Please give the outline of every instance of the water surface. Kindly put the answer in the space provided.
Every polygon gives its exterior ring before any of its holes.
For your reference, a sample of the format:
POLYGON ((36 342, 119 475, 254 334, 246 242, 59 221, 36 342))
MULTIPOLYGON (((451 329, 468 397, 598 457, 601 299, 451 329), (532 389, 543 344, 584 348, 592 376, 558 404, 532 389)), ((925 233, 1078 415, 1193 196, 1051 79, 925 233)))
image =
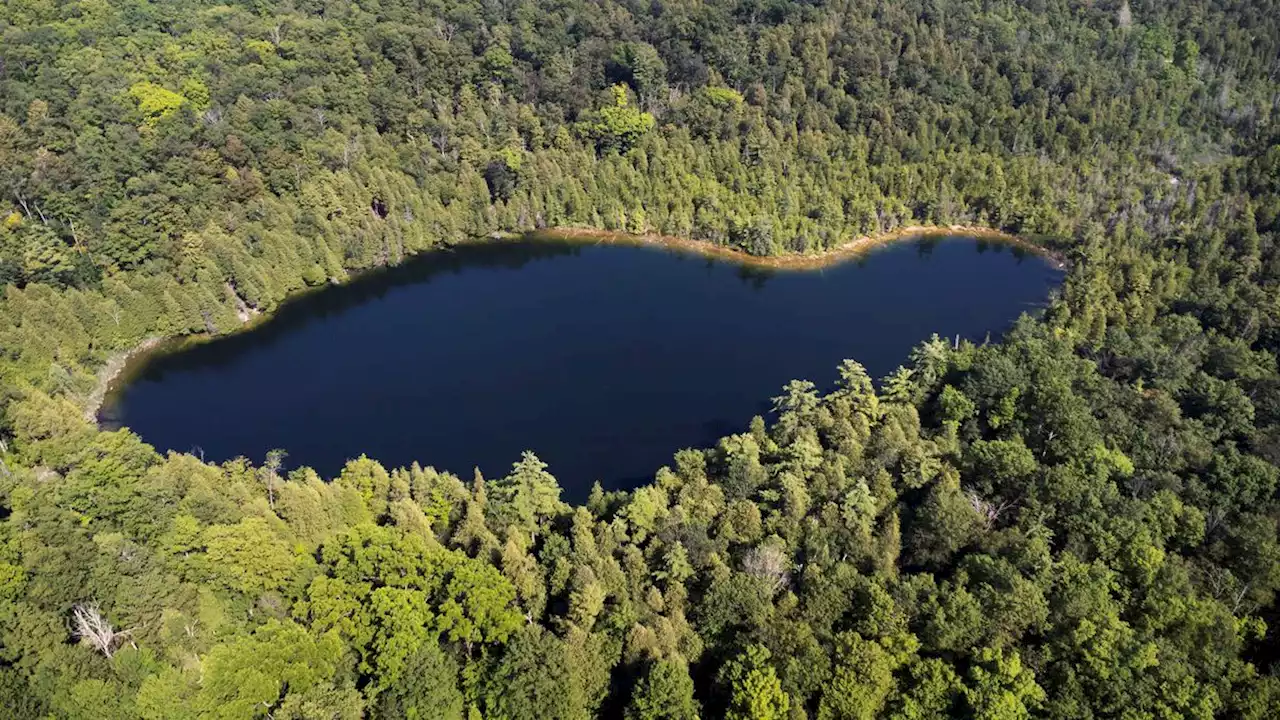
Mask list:
POLYGON ((877 378, 902 363, 913 346, 933 333, 981 340, 1006 328, 1019 314, 1043 303, 1062 275, 1048 260, 1007 246, 961 238, 897 243, 845 264, 813 272, 771 272, 654 249, 539 239, 463 246, 418 257, 398 267, 299 298, 257 329, 151 358, 109 402, 102 417, 107 425, 127 425, 160 450, 195 451, 215 462, 243 455, 259 462, 274 447, 288 450, 288 466, 309 465, 328 477, 362 452, 392 467, 416 461, 468 477, 476 465, 489 477, 503 475, 524 449, 533 449, 558 477, 568 500, 582 500, 596 479, 608 487, 631 487, 647 479, 680 448, 707 445, 725 434, 740 431, 790 379, 805 378, 830 388, 842 358, 856 358, 877 378))

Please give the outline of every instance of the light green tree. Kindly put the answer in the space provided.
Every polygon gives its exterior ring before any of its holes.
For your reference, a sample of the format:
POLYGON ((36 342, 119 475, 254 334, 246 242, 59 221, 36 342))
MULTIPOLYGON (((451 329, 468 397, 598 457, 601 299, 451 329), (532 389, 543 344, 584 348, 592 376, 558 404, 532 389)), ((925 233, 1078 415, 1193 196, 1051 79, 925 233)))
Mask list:
POLYGON ((293 572, 297 559, 289 545, 273 531, 264 518, 250 516, 233 525, 218 525, 207 528, 204 532, 205 555, 203 565, 212 576, 219 579, 226 587, 250 594, 254 594, 282 588, 293 572))
POLYGON ((455 566, 444 590, 439 607, 438 627, 453 641, 465 643, 469 649, 474 643, 504 643, 510 634, 520 626, 522 619, 515 606, 516 594, 511 582, 492 565, 468 559, 455 566))
POLYGON ((783 720, 787 715, 790 705, 790 698, 783 688, 774 668, 770 663, 771 653, 761 645, 750 645, 722 668, 719 677, 729 696, 729 704, 725 716, 727 720, 783 720))
POLYGON ((870 720, 881 716, 886 703, 896 687, 894 672, 918 644, 912 636, 906 636, 905 644, 897 638, 889 638, 881 642, 868 640, 856 633, 844 633, 837 638, 835 671, 829 683, 825 685, 819 708, 818 720, 870 720))
POLYGON ((293 623, 271 620, 250 636, 243 636, 227 644, 215 646, 203 659, 200 689, 193 703, 205 717, 221 720, 234 720, 272 716, 290 696, 329 684, 335 677, 342 661, 343 647, 336 634, 325 634, 317 638, 293 623))
POLYGON ((546 470, 547 466, 532 451, 525 451, 519 461, 514 464, 511 472, 503 479, 493 484, 493 500, 499 514, 511 522, 527 529, 535 536, 544 521, 566 511, 568 507, 560 501, 560 488, 555 478, 546 470))
POLYGON ((152 126, 177 111, 187 100, 182 94, 170 90, 151 82, 143 82, 132 85, 127 93, 138 103, 138 110, 142 114, 145 125, 152 126))
POLYGON ((962 694, 972 716, 977 720, 1024 720, 1031 717, 1031 713, 1046 697, 1044 691, 1036 682, 1033 672, 1024 666, 1017 652, 986 648, 979 652, 976 661, 971 668, 962 694))
POLYGON ((634 146, 641 137, 653 129, 656 121, 650 113, 641 111, 631 106, 626 85, 620 83, 611 87, 612 103, 601 108, 582 126, 586 135, 594 140, 602 152, 616 151, 624 152, 634 146))

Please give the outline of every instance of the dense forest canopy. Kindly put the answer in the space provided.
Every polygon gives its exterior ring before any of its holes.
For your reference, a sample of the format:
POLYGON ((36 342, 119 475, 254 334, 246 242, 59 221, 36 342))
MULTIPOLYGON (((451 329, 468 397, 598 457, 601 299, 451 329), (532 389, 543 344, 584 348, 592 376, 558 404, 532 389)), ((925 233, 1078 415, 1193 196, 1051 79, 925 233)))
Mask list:
POLYGON ((1273 1, 752 0, 432 2, 425 0, 6 0, 0 7, 0 679, 0 709, 15 718, 465 718, 469 720, 780 718, 1276 718, 1280 712, 1280 542, 1280 128, 1280 5, 1273 1), (363 456, 328 480, 278 454, 214 465, 184 454, 160 455, 130 431, 101 432, 89 421, 99 373, 148 337, 227 332, 296 291, 471 237, 566 225, 687 236, 756 254, 809 253, 903 225, 964 223, 1042 238, 1071 260, 1061 296, 992 345, 927 340, 878 386, 851 360, 831 390, 796 380, 781 391, 773 414, 703 450, 684 450, 636 492, 596 492, 584 507, 563 504, 555 480, 532 451, 502 477, 458 478, 423 465, 390 470, 363 456))

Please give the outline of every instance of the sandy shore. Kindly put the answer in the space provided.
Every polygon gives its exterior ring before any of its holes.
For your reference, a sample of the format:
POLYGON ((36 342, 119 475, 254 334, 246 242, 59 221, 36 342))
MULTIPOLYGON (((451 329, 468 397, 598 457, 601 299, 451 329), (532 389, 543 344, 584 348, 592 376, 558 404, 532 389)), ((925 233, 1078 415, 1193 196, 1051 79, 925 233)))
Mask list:
POLYGON ((98 420, 98 414, 113 383, 127 367, 130 360, 136 357, 147 353, 160 345, 166 338, 154 336, 147 338, 131 349, 113 354, 99 370, 95 387, 86 398, 84 416, 86 420, 96 424, 98 420))
MULTIPOLYGON (((657 234, 638 235, 585 228, 559 227, 528 233, 532 236, 631 246, 647 246, 697 254, 709 258, 733 262, 748 266, 771 269, 804 271, 821 269, 854 259, 875 248, 898 241, 920 238, 958 236, 994 241, 1024 249, 1050 259, 1059 267, 1065 267, 1065 260, 1057 254, 1027 239, 989 228, 974 226, 931 226, 913 225, 878 234, 858 237, 829 250, 805 255, 756 256, 736 248, 717 245, 701 240, 657 234)), ((513 234, 514 239, 522 236, 513 234)))

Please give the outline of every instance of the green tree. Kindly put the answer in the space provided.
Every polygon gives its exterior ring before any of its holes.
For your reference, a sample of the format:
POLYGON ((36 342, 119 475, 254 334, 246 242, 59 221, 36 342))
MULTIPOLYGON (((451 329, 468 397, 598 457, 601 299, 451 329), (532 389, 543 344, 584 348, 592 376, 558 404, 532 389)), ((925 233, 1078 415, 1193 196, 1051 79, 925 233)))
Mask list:
POLYGON ((610 88, 612 103, 600 108, 583 126, 585 134, 593 139, 601 152, 624 152, 634 146, 640 138, 653 129, 656 121, 650 113, 640 111, 630 105, 626 85, 616 84, 610 88))
POLYGON ((249 636, 241 637, 227 644, 215 646, 203 659, 200 689, 194 702, 206 718, 268 718, 292 696, 300 695, 335 680, 342 663, 343 645, 334 633, 315 638, 297 625, 272 620, 249 636))
POLYGON ((830 683, 825 686, 819 707, 818 718, 823 719, 868 719, 879 717, 895 686, 893 674, 900 661, 878 643, 864 639, 856 633, 845 633, 837 638, 836 667, 830 683))
POLYGON ((958 474, 948 468, 931 486, 923 503, 916 511, 908 541, 908 548, 913 562, 924 565, 934 565, 946 562, 953 554, 973 541, 981 519, 972 502, 964 494, 959 487, 958 474))
POLYGON ((218 578, 229 588, 250 594, 282 589, 294 571, 297 560, 288 544, 273 531, 264 518, 251 517, 229 526, 211 526, 204 531, 205 556, 203 565, 213 577, 218 578))
POLYGON ((586 717, 585 701, 579 681, 570 671, 563 642, 537 625, 527 625, 515 633, 486 678, 483 693, 485 717, 506 720, 580 720, 586 717))
POLYGON ((698 702, 694 699, 694 684, 685 664, 677 659, 656 661, 651 663, 633 689, 630 701, 625 712, 625 720, 698 720, 700 715, 698 702))
POLYGON ((720 669, 719 680, 728 693, 728 707, 725 717, 729 720, 781 720, 787 716, 791 703, 788 694, 784 691, 774 668, 770 663, 771 653, 761 645, 750 645, 720 669))
POLYGON ((953 708, 963 689, 961 681, 953 668, 944 660, 933 658, 917 658, 906 666, 905 673, 905 686, 894 702, 892 710, 887 716, 893 720, 926 720, 930 718, 954 716, 953 708))
POLYGON ((498 514, 536 535, 543 522, 567 510, 567 506, 560 501, 560 488, 555 478, 546 471, 547 466, 530 451, 526 451, 507 476, 493 485, 493 495, 498 514))
POLYGON ((619 45, 614 51, 609 61, 611 74, 615 75, 619 81, 629 83, 641 99, 642 106, 646 100, 654 98, 665 86, 666 66, 658 52, 651 44, 640 42, 626 42, 619 45))
POLYGON ((981 720, 1019 720, 1031 717, 1031 713, 1045 698, 1045 693, 1036 683, 1034 675, 1030 670, 1024 667, 1017 653, 986 648, 979 652, 976 661, 969 671, 969 679, 964 688, 963 697, 972 716, 981 720))
POLYGON ((426 720, 430 718, 441 720, 464 720, 464 700, 458 685, 458 667, 456 662, 441 650, 438 644, 434 642, 424 642, 407 661, 404 670, 395 681, 379 695, 376 716, 390 720, 426 720))
POLYGON ((469 647, 474 643, 503 643, 520 624, 522 618, 515 608, 516 595, 513 586, 497 569, 486 563, 464 560, 454 568, 444 589, 439 608, 439 627, 454 642, 463 642, 469 647))
POLYGON ((150 126, 174 113, 187 101, 182 94, 174 92, 154 83, 148 82, 141 82, 129 87, 129 94, 138 104, 138 109, 144 119, 144 123, 150 126))

